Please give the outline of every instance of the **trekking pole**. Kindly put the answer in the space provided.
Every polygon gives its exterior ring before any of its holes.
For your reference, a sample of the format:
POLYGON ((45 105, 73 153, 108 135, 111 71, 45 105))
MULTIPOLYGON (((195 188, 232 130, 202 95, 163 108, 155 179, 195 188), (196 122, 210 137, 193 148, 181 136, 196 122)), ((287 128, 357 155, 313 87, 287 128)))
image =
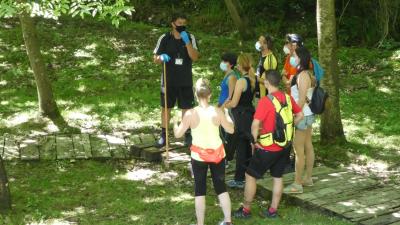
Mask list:
POLYGON ((169 154, 169 124, 168 115, 167 96, 167 87, 166 68, 166 64, 164 61, 163 66, 163 70, 164 88, 164 116, 165 120, 166 138, 166 159, 165 161, 167 167, 168 166, 169 154))

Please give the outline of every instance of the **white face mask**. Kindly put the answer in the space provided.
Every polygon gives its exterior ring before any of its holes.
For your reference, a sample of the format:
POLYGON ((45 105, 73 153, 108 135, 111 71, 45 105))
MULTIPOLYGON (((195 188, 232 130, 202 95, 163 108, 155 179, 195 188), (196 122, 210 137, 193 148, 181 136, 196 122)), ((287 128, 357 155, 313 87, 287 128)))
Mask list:
POLYGON ((290 54, 290 52, 289 48, 285 45, 283 48, 283 50, 286 55, 290 54))
POLYGON ((262 47, 260 43, 260 42, 257 41, 255 44, 255 47, 258 52, 261 52, 262 51, 262 47))

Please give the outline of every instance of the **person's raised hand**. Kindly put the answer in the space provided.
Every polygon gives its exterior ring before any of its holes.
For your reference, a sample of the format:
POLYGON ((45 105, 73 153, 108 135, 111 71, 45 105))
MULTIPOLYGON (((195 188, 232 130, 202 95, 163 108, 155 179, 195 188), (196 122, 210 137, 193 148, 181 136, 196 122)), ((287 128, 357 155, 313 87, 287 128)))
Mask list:
POLYGON ((186 45, 190 43, 189 36, 187 32, 186 31, 182 31, 180 34, 181 37, 185 44, 186 45))
POLYGON ((169 55, 165 54, 161 54, 159 57, 160 60, 165 63, 165 62, 169 62, 171 58, 169 55))

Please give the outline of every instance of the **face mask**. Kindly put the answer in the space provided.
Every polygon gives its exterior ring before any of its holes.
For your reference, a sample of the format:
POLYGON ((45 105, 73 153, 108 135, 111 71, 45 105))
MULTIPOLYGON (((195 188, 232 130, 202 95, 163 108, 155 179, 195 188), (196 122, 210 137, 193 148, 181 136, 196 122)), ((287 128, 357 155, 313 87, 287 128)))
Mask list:
POLYGON ((225 72, 226 71, 228 70, 228 65, 226 63, 222 62, 220 64, 220 69, 225 72))
POLYGON ((283 48, 283 50, 286 55, 290 54, 290 52, 289 48, 285 45, 283 48))
POLYGON ((180 26, 174 25, 177 27, 175 28, 178 33, 180 33, 186 30, 186 26, 180 26))
POLYGON ((261 52, 262 48, 261 50, 261 44, 257 41, 255 45, 256 50, 260 52, 261 52))
POLYGON ((290 65, 293 67, 297 67, 298 63, 296 61, 296 57, 292 56, 290 58, 290 65))

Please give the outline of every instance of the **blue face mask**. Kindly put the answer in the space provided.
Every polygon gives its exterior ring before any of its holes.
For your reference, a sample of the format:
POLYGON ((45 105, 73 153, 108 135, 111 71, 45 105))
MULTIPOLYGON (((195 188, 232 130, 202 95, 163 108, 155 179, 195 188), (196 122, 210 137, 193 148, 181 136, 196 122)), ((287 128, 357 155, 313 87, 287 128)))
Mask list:
POLYGON ((296 57, 292 56, 290 58, 290 65, 293 67, 297 67, 298 65, 298 63, 296 61, 296 57))
POLYGON ((227 63, 223 62, 221 62, 220 65, 220 69, 225 72, 226 71, 228 70, 228 66, 227 63))

